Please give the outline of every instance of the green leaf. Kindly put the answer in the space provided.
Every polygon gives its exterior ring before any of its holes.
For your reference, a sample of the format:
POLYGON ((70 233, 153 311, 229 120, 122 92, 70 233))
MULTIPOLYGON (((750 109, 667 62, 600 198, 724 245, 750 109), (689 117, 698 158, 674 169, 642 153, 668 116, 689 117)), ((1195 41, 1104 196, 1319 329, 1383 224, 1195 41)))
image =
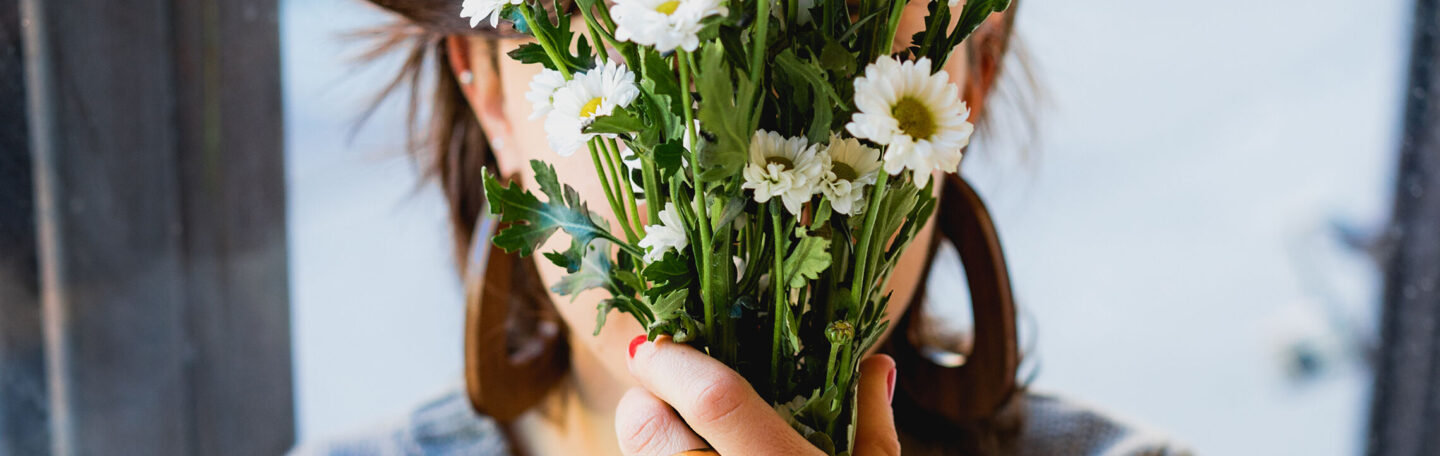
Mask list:
POLYGON ((1011 0, 971 0, 966 2, 961 12, 953 33, 949 38, 952 43, 957 44, 970 36, 991 14, 1004 11, 1009 7, 1011 0))
POLYGON ((597 306, 598 311, 597 314, 594 335, 598 335, 605 324, 607 317, 611 310, 618 310, 632 315, 643 325, 648 325, 653 320, 653 316, 649 312, 648 307, 631 296, 623 295, 617 295, 612 298, 601 301, 597 306))
POLYGON ((562 187, 556 177, 554 168, 538 160, 533 160, 532 164, 542 192, 549 197, 549 202, 542 202, 532 193, 523 189, 516 182, 505 188, 491 173, 484 173, 485 194, 490 212, 499 216, 499 222, 510 224, 493 237, 493 243, 508 252, 517 252, 522 256, 529 256, 558 230, 563 230, 574 238, 574 242, 584 245, 597 238, 616 240, 609 232, 595 223, 590 212, 575 190, 567 185, 562 187))
POLYGON ((660 176, 671 176, 681 170, 686 151, 679 143, 673 142, 669 142, 656 146, 653 152, 655 161, 660 171, 660 176))
POLYGON ((647 291, 647 295, 658 296, 676 291, 689 289, 694 282, 694 275, 692 271, 693 262, 689 261, 690 257, 673 254, 668 254, 659 261, 649 264, 642 272, 642 276, 654 285, 647 291))
POLYGON ((925 51, 932 61, 932 71, 938 71, 942 68, 954 49, 967 38, 994 13, 1003 11, 1009 7, 1011 0, 971 0, 966 2, 957 19, 952 33, 942 43, 934 45, 925 51))
POLYGON ((699 73, 694 80, 701 97, 698 117, 704 130, 714 135, 715 141, 700 149, 698 165, 701 171, 701 180, 712 181, 727 178, 739 172, 746 162, 751 133, 748 127, 749 111, 737 106, 735 98, 736 91, 730 69, 725 60, 723 45, 716 43, 708 43, 700 50, 699 73))
POLYGON ((508 56, 515 60, 525 64, 540 64, 551 70, 556 70, 554 63, 541 45, 533 42, 523 44, 507 53, 508 56))
MULTIPOLYGON (((776 68, 789 76, 794 80, 802 80, 813 88, 827 97, 843 110, 849 110, 849 103, 840 97, 834 90, 823 70, 813 62, 802 62, 789 48, 777 54, 775 60, 776 68)), ((825 132, 828 139, 828 127, 825 132)))
POLYGON ((813 228, 817 228, 825 225, 829 220, 832 214, 833 210, 831 203, 828 199, 822 199, 821 203, 816 210, 810 225, 813 228))
POLYGON ((662 321, 672 320, 676 318, 684 312, 684 304, 689 293, 682 291, 674 291, 652 300, 649 304, 650 309, 657 322, 662 321))
MULTIPOLYGON (((550 289, 561 296, 570 296, 572 301, 582 291, 594 288, 605 287, 611 283, 612 271, 612 264, 609 257, 610 251, 610 244, 603 240, 596 240, 587 247, 581 246, 576 242, 571 251, 578 249, 584 252, 578 265, 578 270, 573 270, 561 279, 550 289)), ((576 254, 572 252, 566 256, 576 254)))
POLYGON ((713 225, 718 230, 727 228, 744 210, 748 205, 749 199, 742 197, 730 197, 719 214, 717 221, 713 225))
POLYGON ((820 274, 831 265, 831 257, 829 251, 830 240, 821 237, 802 234, 800 240, 786 258, 783 264, 784 270, 784 281, 792 288, 800 288, 805 286, 807 280, 815 280, 820 274))
POLYGON ((681 112, 681 91, 675 71, 670 62, 651 49, 641 55, 642 79, 640 87, 644 95, 647 117, 651 122, 650 128, 644 133, 656 135, 652 144, 680 139, 684 132, 683 116, 681 112))
POLYGON ((819 62, 822 68, 834 72, 840 76, 847 77, 853 74, 858 69, 857 54, 852 52, 839 43, 834 41, 827 41, 821 52, 819 62))
POLYGON ((618 110, 609 115, 596 117, 584 130, 585 133, 609 133, 618 134, 634 132, 645 128, 645 124, 637 117, 626 110, 618 110))

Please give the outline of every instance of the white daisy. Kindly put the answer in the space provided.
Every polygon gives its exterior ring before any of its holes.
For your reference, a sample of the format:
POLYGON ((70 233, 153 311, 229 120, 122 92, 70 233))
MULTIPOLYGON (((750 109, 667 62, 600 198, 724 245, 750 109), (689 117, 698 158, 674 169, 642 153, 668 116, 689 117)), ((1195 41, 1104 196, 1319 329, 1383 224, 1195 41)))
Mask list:
POLYGON ((728 14, 720 0, 617 0, 610 13, 616 23, 615 38, 653 47, 663 53, 679 48, 692 52, 699 46, 698 34, 702 27, 700 21, 711 16, 728 14))
POLYGON ((638 243, 639 247, 647 250, 642 259, 647 263, 654 263, 662 260, 666 251, 672 249, 678 253, 689 244, 682 220, 673 203, 667 202, 664 209, 658 212, 661 224, 655 225, 649 225, 645 227, 647 233, 638 243))
POLYGON ((635 74, 622 65, 611 60, 583 74, 577 74, 552 95, 553 109, 546 118, 545 127, 551 148, 562 156, 569 156, 586 144, 595 134, 582 132, 594 118, 611 114, 615 109, 627 107, 640 93, 634 82, 635 74))
POLYGON ((786 138, 778 133, 761 130, 755 133, 750 144, 750 162, 743 171, 743 188, 754 190, 755 201, 763 203, 774 197, 780 197, 790 214, 798 215, 803 204, 809 201, 818 190, 817 185, 824 171, 822 159, 817 152, 817 146, 809 145, 803 137, 786 138))
POLYGON ((525 96, 532 103, 533 109, 530 119, 537 119, 549 113, 553 108, 553 97, 556 91, 565 85, 566 81, 563 74, 557 71, 549 69, 544 69, 532 79, 529 85, 529 90, 525 96))
POLYGON ((893 176, 903 169, 911 169, 916 186, 924 186, 934 169, 951 173, 957 172, 964 148, 975 128, 968 122, 969 110, 960 98, 958 88, 949 82, 947 73, 931 74, 929 58, 903 63, 891 57, 883 57, 866 68, 864 76, 855 80, 855 103, 858 111, 845 127, 852 135, 887 146, 884 155, 884 169, 893 176))
POLYGON ((460 17, 465 18, 470 18, 470 26, 473 28, 478 26, 485 18, 489 17, 490 27, 497 28, 503 8, 507 5, 517 5, 522 4, 524 0, 463 0, 460 17))
POLYGON ((875 184, 880 166, 880 151, 864 145, 854 138, 842 138, 834 134, 824 149, 825 153, 821 154, 826 164, 826 170, 819 185, 821 191, 830 202, 833 210, 844 215, 855 215, 862 212, 865 186, 875 184))

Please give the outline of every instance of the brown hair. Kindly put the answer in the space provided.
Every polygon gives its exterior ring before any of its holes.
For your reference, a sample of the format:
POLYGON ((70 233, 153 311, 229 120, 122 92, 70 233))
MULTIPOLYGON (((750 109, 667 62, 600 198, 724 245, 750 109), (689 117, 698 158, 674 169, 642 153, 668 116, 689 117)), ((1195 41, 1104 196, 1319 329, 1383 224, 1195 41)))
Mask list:
MULTIPOLYGON (((484 132, 466 100, 446 55, 445 40, 454 35, 476 35, 500 38, 518 36, 510 29, 471 28, 466 19, 458 17, 456 0, 370 0, 406 18, 402 23, 362 33, 378 44, 362 58, 370 59, 394 52, 405 52, 403 68, 381 94, 381 98, 408 86, 410 142, 414 157, 427 175, 437 180, 446 196, 457 264, 464 270, 483 208, 484 197, 481 178, 485 167, 495 169, 496 161, 484 132), (428 126, 419 126, 421 103, 428 99, 428 126), (422 84, 427 73, 434 78, 433 85, 422 84)), ((915 451, 938 443, 921 439, 906 439, 906 454, 1000 454, 1006 452, 1019 424, 1018 405, 1013 401, 992 418, 970 423, 936 426, 936 420, 902 397, 896 397, 897 425, 922 422, 930 429, 945 432, 947 439, 928 451, 915 451)), ((966 41, 970 77, 962 90, 980 128, 986 129, 988 98, 995 90, 1011 47, 1017 0, 1009 11, 986 22, 966 41)), ((553 306, 539 304, 534 295, 511 298, 512 324, 522 328, 506 328, 514 337, 554 313, 553 306)), ((917 326, 923 325, 922 310, 923 293, 918 293, 904 318, 917 326)), ((542 289, 539 300, 545 300, 542 289)))

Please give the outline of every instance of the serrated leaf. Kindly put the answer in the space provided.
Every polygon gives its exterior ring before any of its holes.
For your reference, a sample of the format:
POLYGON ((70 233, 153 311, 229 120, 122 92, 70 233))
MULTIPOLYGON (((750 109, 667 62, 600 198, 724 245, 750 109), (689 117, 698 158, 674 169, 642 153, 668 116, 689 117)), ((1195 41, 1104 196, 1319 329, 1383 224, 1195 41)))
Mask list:
POLYGON ((819 62, 822 68, 832 71, 841 76, 851 76, 858 68, 857 55, 838 42, 832 41, 827 41, 821 52, 819 62))
POLYGON ((668 321, 678 318, 684 311, 684 303, 689 293, 681 290, 665 294, 657 298, 651 299, 649 303, 649 308, 656 322, 668 321))
MULTIPOLYGON (((808 61, 801 61, 791 50, 787 49, 776 55, 775 60, 776 68, 796 81, 803 81, 828 98, 843 110, 849 110, 849 103, 840 97, 834 90, 823 70, 819 65, 808 61)), ((828 138, 828 128, 825 133, 828 138)))
POLYGON ((668 254, 659 261, 650 264, 641 272, 644 278, 652 282, 653 286, 646 293, 653 296, 658 296, 680 290, 687 290, 694 282, 694 275, 692 271, 692 263, 687 259, 691 257, 672 254, 668 254))
POLYGON ((551 70, 556 70, 554 63, 542 46, 537 43, 531 42, 522 44, 516 48, 506 53, 509 57, 523 64, 540 64, 551 70))
POLYGON ((637 300, 632 297, 624 295, 617 295, 615 297, 601 301, 597 306, 597 314, 594 335, 598 335, 607 320, 607 317, 611 310, 616 310, 630 314, 636 318, 642 325, 648 325, 653 319, 647 307, 637 300))
POLYGON ((522 256, 529 256, 558 230, 563 230, 574 238, 576 242, 584 245, 597 238, 614 239, 608 232, 595 223, 589 210, 573 188, 560 185, 552 167, 538 160, 533 160, 532 164, 542 191, 550 201, 541 201, 532 193, 513 183, 509 187, 502 186, 494 176, 486 172, 483 177, 486 198, 491 214, 498 215, 500 222, 510 224, 494 235, 493 243, 508 252, 517 252, 522 256))
POLYGON ((1003 11, 1009 7, 1011 0, 971 0, 966 2, 958 17, 955 21, 956 25, 950 35, 944 39, 942 43, 937 43, 930 47, 928 54, 932 61, 932 71, 938 71, 942 68, 954 49, 966 39, 993 14, 1003 11))
POLYGON ((594 288, 604 287, 610 284, 612 272, 612 264, 610 258, 610 244, 603 240, 596 240, 587 246, 572 245, 571 251, 564 256, 571 257, 580 253, 581 257, 576 269, 571 271, 552 286, 551 290, 562 296, 570 296, 572 301, 582 291, 594 288))
POLYGON ((626 110, 618 110, 609 115, 596 117, 583 131, 586 133, 594 133, 598 134, 609 133, 616 134, 629 133, 642 130, 646 125, 640 119, 626 110))
POLYGON ((805 235, 801 237, 784 261, 784 281, 792 288, 800 288, 805 286, 807 280, 813 280, 818 278, 819 274, 829 267, 831 263, 831 257, 829 251, 830 240, 821 237, 805 235))
POLYGON ((702 128, 714 135, 715 141, 700 149, 698 165, 702 174, 701 179, 707 181, 720 180, 738 173, 746 161, 751 132, 748 127, 749 111, 738 107, 735 99, 736 91, 730 69, 725 60, 723 46, 717 43, 708 43, 700 50, 699 73, 695 80, 701 99, 698 115, 702 128))
POLYGON ((1004 11, 1009 7, 1011 0, 968 0, 963 8, 949 40, 957 44, 970 36, 991 14, 1004 11))

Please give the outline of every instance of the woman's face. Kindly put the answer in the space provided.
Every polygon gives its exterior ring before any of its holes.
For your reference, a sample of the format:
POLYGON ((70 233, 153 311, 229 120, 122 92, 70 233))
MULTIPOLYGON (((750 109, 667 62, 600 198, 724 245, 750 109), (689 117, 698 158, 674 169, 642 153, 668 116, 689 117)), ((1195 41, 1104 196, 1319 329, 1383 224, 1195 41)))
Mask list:
MULTIPOLYGON (((475 79, 465 90, 496 152, 500 172, 508 176, 518 176, 527 188, 537 188, 529 160, 543 160, 553 165, 561 182, 573 186, 592 208, 604 215, 618 232, 619 225, 610 214, 592 160, 583 152, 563 158, 549 148, 542 119, 531 119, 532 106, 524 96, 531 80, 540 70, 540 66, 522 64, 506 57, 505 53, 526 42, 522 40, 503 40, 492 42, 472 37, 467 46, 451 44, 450 55, 454 68, 470 68, 475 79)), ((640 324, 625 315, 612 315, 596 336, 591 336, 596 320, 597 306, 606 296, 604 290, 592 289, 575 296, 550 296, 571 331, 573 366, 589 385, 594 385, 595 376, 603 373, 616 380, 610 388, 620 393, 631 385, 626 363, 629 340, 644 332, 640 324)), ((924 266, 925 248, 912 248, 902 255, 889 285, 893 294, 889 308, 890 319, 897 318, 907 310, 924 266)), ((897 37, 897 50, 909 42, 907 38, 922 29, 927 5, 922 1, 912 1, 906 8, 897 37)), ((967 78, 963 46, 948 61, 945 69, 953 83, 963 87, 967 78)), ((556 283, 566 272, 536 254, 534 258, 545 284, 556 283)), ((570 238, 561 231, 549 240, 540 252, 563 250, 569 246, 570 238)), ((922 230, 921 239, 929 239, 933 232, 933 220, 922 230)), ((924 246, 923 240, 912 245, 924 246)))

